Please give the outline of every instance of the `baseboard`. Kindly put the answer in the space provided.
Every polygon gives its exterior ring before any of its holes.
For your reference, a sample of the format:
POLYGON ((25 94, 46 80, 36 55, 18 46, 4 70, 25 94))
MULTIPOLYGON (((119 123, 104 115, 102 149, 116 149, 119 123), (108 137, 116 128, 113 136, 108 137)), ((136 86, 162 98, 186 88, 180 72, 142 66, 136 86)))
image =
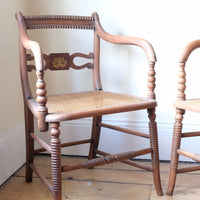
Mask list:
POLYGON ((24 164, 25 160, 25 142, 24 131, 24 127, 23 123, 20 123, 13 127, 8 130, 2 134, 0 136, 0 181, 0 185, 4 183, 12 174, 24 164))

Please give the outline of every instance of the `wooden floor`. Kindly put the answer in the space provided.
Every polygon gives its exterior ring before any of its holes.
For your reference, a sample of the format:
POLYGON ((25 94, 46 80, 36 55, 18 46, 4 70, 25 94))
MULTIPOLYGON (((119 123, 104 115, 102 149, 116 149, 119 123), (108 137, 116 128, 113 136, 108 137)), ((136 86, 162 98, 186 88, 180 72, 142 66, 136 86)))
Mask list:
MULTIPOLYGON (((169 163, 161 163, 161 177, 164 194, 164 197, 158 197, 155 192, 152 177, 152 173, 120 163, 116 163, 112 164, 106 165, 92 169, 85 169, 68 172, 63 174, 63 179, 62 183, 63 187, 63 200, 67 199, 76 200, 100 200, 104 199, 109 200, 181 200, 200 200, 200 172, 196 172, 178 175, 177 183, 173 197, 166 196, 166 190, 168 181, 169 163)), ((53 200, 52 195, 43 183, 34 175, 33 183, 25 183, 24 178, 24 166, 19 171, 14 174, 6 183, 1 186, 0 191, 0 200, 53 200)), ((37 156, 35 161, 47 178, 51 181, 51 173, 49 156, 37 156)), ((61 162, 74 164, 75 162, 85 160, 85 158, 64 156, 61 162)), ((145 164, 149 165, 151 163, 147 162, 145 164)), ((180 164, 183 165, 192 165, 190 164, 180 164)))

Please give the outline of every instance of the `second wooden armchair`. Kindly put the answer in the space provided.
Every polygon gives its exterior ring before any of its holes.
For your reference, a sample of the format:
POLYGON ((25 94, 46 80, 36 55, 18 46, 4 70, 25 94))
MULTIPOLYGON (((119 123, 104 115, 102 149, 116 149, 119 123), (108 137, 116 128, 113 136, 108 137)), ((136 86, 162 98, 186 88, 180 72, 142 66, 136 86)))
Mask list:
POLYGON ((162 195, 159 166, 159 160, 157 130, 155 110, 157 104, 154 91, 155 85, 155 73, 154 66, 156 61, 156 57, 153 48, 146 40, 134 37, 114 36, 104 31, 100 24, 97 12, 88 17, 76 16, 23 16, 21 12, 16 12, 16 18, 18 23, 19 31, 20 66, 21 80, 24 98, 26 137, 26 149, 27 153, 26 164, 26 182, 32 182, 32 172, 34 171, 46 185, 53 194, 55 200, 61 200, 62 194, 61 173, 82 168, 89 168, 118 161, 147 170, 152 172, 156 190, 158 195, 162 195), (103 91, 100 76, 100 38, 111 43, 129 45, 135 45, 140 47, 145 51, 149 65, 148 76, 148 92, 147 97, 138 97, 136 96, 103 91), (93 52, 88 54, 76 53, 71 55, 67 53, 52 53, 48 55, 42 53, 40 44, 31 40, 28 35, 28 31, 33 29, 85 29, 94 31, 94 48, 93 52), (92 70, 94 90, 70 94, 55 95, 51 96, 47 94, 44 76, 45 70, 68 70, 69 68, 78 69, 87 68, 92 70), (145 138, 150 141, 149 148, 112 155, 98 149, 101 127, 106 127, 141 137, 145 138), (117 113, 140 110, 146 109, 149 117, 149 134, 126 129, 106 124, 102 122, 102 116, 110 114, 117 113), (93 121, 91 138, 68 143, 61 143, 60 136, 61 133, 59 129, 60 122, 78 119, 88 117, 92 117, 93 121), (89 161, 70 166, 61 166, 61 147, 84 144, 90 142, 89 157, 89 161), (34 164, 34 153, 42 151, 47 151, 51 154, 52 166, 52 183, 51 185, 34 164), (47 131, 49 125, 51 139, 49 144, 46 143, 34 133, 34 117, 37 119, 39 131, 47 131), (152 155, 152 167, 147 167, 135 162, 131 159, 137 156, 149 153, 152 155), (36 83, 36 97, 34 98, 31 93, 28 72, 36 69, 37 82, 36 83), (73 61, 75 57, 82 57, 93 61, 80 66, 75 65, 73 61), (34 150, 34 141, 36 141, 43 147, 39 150, 34 150), (33 55, 28 55, 27 50, 31 51, 33 55), (35 65, 28 63, 35 61, 35 65), (96 158, 97 154, 102 156, 96 158))
MULTIPOLYGON (((172 146, 171 150, 171 154, 170 171, 168 188, 167 193, 168 195, 172 195, 174 190, 177 174, 195 171, 200 170, 200 166, 199 165, 195 166, 182 168, 178 166, 179 158, 180 155, 188 158, 199 163, 200 161, 200 155, 195 153, 190 152, 186 150, 185 151, 183 144, 181 147, 181 140, 185 138, 195 137, 200 136, 200 132, 199 130, 187 132, 183 130, 183 118, 186 112, 190 111, 191 112, 200 113, 200 98, 186 98, 186 71, 185 67, 187 62, 193 51, 199 48, 200 48, 200 40, 196 40, 191 42, 183 49, 179 62, 178 85, 178 91, 177 98, 174 104, 174 106, 176 109, 175 121, 174 126, 172 146)), ((194 72, 190 69, 189 73, 193 73, 194 72)))

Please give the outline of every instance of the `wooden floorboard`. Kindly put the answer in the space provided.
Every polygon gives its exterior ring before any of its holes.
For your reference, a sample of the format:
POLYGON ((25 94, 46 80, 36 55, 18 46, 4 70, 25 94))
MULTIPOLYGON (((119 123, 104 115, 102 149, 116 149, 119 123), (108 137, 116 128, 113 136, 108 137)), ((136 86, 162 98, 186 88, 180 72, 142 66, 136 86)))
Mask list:
MULTIPOLYGON (((180 200, 184 199, 189 200, 195 200, 200 199, 200 173, 196 172, 183 174, 178 175, 174 196, 168 197, 165 193, 166 193, 168 181, 169 163, 161 163, 161 180, 164 193, 163 197, 159 197, 156 195, 151 172, 150 172, 120 163, 112 163, 114 164, 105 165, 91 169, 84 169, 63 173, 62 179, 63 200, 67 199, 76 200, 100 200, 104 199, 113 200, 180 200)), ((34 174, 33 183, 25 183, 24 177, 25 167, 23 167, 18 171, 4 184, 0 187, 0 200, 51 200, 53 199, 51 194, 44 184, 34 174)), ((36 156, 35 162, 50 182, 51 182, 51 175, 50 160, 49 156, 36 156)), ((62 163, 69 164, 73 164, 85 160, 86 158, 62 156, 62 163)), ((151 163, 142 161, 143 164, 150 165, 151 163)), ((179 164, 183 166, 191 166, 191 164, 179 164)))

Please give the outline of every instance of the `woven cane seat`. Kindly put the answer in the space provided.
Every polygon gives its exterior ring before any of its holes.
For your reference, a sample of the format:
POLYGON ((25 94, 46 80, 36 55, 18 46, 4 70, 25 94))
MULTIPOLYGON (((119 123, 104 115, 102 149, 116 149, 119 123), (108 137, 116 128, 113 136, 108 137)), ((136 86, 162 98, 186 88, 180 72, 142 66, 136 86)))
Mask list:
POLYGON ((100 114, 103 112, 108 114, 113 113, 117 113, 123 111, 127 111, 141 109, 151 108, 156 106, 156 101, 134 96, 109 92, 99 91, 91 91, 87 92, 84 92, 68 94, 58 95, 52 96, 48 96, 47 105, 49 115, 46 116, 47 121, 51 121, 51 119, 54 114, 59 115, 59 119, 63 118, 63 120, 77 118, 77 116, 87 117, 100 114))
POLYGON ((176 101, 175 103, 175 107, 183 109, 192 111, 196 112, 200 112, 200 99, 198 98, 196 99, 190 99, 183 101, 176 101))

